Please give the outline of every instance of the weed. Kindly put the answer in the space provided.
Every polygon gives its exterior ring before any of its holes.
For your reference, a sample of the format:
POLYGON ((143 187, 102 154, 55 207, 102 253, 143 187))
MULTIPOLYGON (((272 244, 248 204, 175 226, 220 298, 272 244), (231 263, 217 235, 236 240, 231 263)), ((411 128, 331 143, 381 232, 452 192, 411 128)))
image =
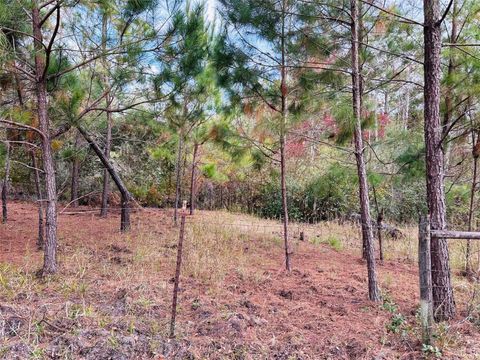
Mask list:
POLYGON ((458 344, 460 340, 460 334, 451 327, 445 322, 437 324, 435 331, 434 337, 436 346, 440 349, 444 350, 450 348, 455 348, 458 344))
POLYGON ((390 321, 386 326, 388 332, 391 332, 397 334, 402 330, 406 322, 405 318, 402 314, 398 313, 395 313, 392 317, 390 321))
POLYGON ((107 316, 102 316, 104 317, 99 317, 97 321, 100 328, 106 328, 111 322, 111 318, 107 316))
POLYGON ((440 358, 442 357, 442 353, 440 349, 436 346, 424 344, 422 344, 422 353, 423 353, 428 356, 428 355, 432 355, 436 357, 436 358, 440 358))
POLYGON ((196 310, 201 307, 201 304, 199 299, 197 298, 196 297, 193 301, 191 306, 192 310, 196 310))
POLYGON ((337 251, 341 251, 343 248, 343 244, 339 237, 331 233, 328 237, 324 238, 323 238, 319 236, 313 237, 311 241, 314 245, 325 244, 329 245, 333 250, 337 251))
POLYGON ((382 295, 383 299, 383 303, 382 305, 383 309, 387 311, 392 314, 390 321, 386 326, 387 331, 391 333, 397 334, 401 332, 404 334, 408 331, 406 318, 402 314, 398 312, 398 306, 393 300, 388 292, 384 292, 382 295))
POLYGON ((90 305, 86 305, 85 303, 80 304, 67 302, 65 305, 66 309, 66 313, 67 317, 73 320, 74 320, 80 317, 88 317, 93 315, 94 311, 93 306, 90 305))
POLYGON ((343 247, 341 240, 336 237, 332 236, 329 236, 327 240, 327 242, 330 247, 336 251, 340 251, 344 248, 343 247))
POLYGON ((39 359, 43 359, 45 357, 45 353, 44 349, 43 349, 39 347, 35 347, 31 352, 30 355, 30 359, 35 360, 39 359))
POLYGON ((397 313, 398 309, 398 307, 391 297, 390 298, 390 294, 387 292, 382 293, 383 303, 382 305, 383 309, 393 314, 397 313))
POLYGON ((128 333, 132 335, 133 334, 135 333, 136 329, 134 320, 130 320, 129 322, 128 329, 128 333))
POLYGON ((108 343, 112 349, 116 349, 118 348, 120 344, 118 339, 116 335, 112 332, 108 339, 107 338, 108 343))

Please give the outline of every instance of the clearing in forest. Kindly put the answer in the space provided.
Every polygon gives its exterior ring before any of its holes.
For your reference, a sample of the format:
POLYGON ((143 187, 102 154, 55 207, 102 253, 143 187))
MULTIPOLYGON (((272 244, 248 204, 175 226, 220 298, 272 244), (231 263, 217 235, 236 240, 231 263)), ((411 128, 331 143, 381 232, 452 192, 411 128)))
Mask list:
MULTIPOLYGON (((386 260, 379 268, 379 277, 384 300, 382 305, 368 301, 365 264, 359 257, 359 230, 355 225, 330 222, 316 225, 293 225, 295 241, 292 274, 285 273, 280 223, 230 213, 201 211, 193 217, 187 217, 184 260, 181 277, 176 340, 167 339, 178 228, 171 226, 171 211, 145 209, 133 213, 132 230, 129 234, 119 234, 117 215, 113 213, 104 220, 86 208, 73 212, 67 210, 59 216, 61 275, 41 280, 35 274, 42 264, 42 253, 35 249, 36 207, 27 203, 12 203, 11 220, 2 227, 0 263, 1 331, 1 356, 6 359, 48 358, 103 359, 187 358, 278 359, 416 359, 437 349, 422 349, 417 318, 418 284, 415 255, 416 237, 415 229, 404 229, 404 238, 386 241, 386 260), (300 242, 297 235, 300 230, 306 232, 306 241, 300 242)), ((438 331, 437 345, 442 346, 443 355, 450 359, 475 359, 480 338, 472 322, 458 320, 438 331)), ((464 310, 462 298, 468 296, 457 289, 459 307, 464 310)))

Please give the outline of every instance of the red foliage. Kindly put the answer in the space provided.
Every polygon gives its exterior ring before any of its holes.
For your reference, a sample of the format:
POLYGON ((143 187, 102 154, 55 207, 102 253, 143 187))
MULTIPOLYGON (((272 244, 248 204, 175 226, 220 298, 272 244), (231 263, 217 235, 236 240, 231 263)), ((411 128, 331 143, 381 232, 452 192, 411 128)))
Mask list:
POLYGON ((287 141, 286 146, 286 155, 289 157, 300 157, 304 155, 305 149, 305 141, 303 140, 296 140, 292 141, 287 141))
POLYGON ((380 138, 384 138, 386 126, 390 123, 390 119, 388 115, 388 113, 380 113, 378 117, 378 135, 380 138))
POLYGON ((323 123, 325 130, 329 132, 334 135, 336 135, 338 132, 338 128, 337 124, 335 120, 331 115, 327 113, 327 114, 324 115, 323 119, 323 123))

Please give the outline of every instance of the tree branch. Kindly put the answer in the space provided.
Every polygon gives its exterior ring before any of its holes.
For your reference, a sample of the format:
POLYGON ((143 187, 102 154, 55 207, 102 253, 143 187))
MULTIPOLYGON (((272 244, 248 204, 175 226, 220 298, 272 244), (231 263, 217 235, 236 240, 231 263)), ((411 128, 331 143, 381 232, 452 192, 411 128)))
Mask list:
POLYGON ((54 7, 57 9, 56 20, 55 28, 54 29, 48 45, 46 50, 46 54, 45 67, 42 74, 41 79, 44 79, 46 74, 48 70, 53 44, 59 29, 60 23, 60 5, 58 4, 54 7))
POLYGON ((441 18, 437 21, 436 25, 438 26, 442 24, 442 23, 446 17, 453 3, 453 0, 450 0, 450 1, 446 9, 441 18))

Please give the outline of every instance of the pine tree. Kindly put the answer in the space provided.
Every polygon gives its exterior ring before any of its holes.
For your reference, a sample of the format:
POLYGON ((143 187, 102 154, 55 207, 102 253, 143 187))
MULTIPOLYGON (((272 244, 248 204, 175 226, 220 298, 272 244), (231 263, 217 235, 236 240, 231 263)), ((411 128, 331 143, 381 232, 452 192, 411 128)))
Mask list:
POLYGON ((173 21, 175 32, 169 42, 158 56, 163 64, 159 75, 154 79, 157 90, 160 94, 167 94, 167 100, 164 115, 177 138, 177 148, 175 166, 175 185, 174 223, 177 224, 177 213, 180 205, 182 170, 182 160, 188 139, 197 128, 205 123, 211 115, 211 111, 215 101, 215 77, 210 64, 210 55, 211 33, 205 19, 204 6, 200 4, 194 5, 187 3, 184 11, 177 12, 173 21))

